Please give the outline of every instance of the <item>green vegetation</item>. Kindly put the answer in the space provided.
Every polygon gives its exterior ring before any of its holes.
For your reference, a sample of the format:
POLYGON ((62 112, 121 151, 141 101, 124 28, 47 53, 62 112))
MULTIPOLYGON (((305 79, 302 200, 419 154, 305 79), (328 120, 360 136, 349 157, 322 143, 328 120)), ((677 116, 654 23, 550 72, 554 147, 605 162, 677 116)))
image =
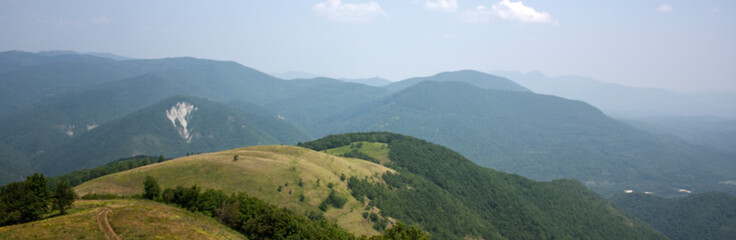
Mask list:
POLYGON ((9 226, 0 227, 0 239, 34 240, 49 239, 106 239, 106 233, 100 230, 100 226, 105 226, 105 212, 108 212, 107 219, 117 235, 124 239, 247 239, 245 236, 219 223, 215 219, 172 206, 151 201, 136 199, 116 199, 114 200, 83 200, 75 201, 74 205, 66 215, 49 217, 42 220, 9 226))
POLYGON ((338 209, 343 207, 347 201, 347 198, 340 196, 339 196, 337 192, 333 190, 334 191, 331 191, 327 198, 326 198, 320 203, 319 208, 323 211, 327 211, 329 207, 339 208, 338 209))
POLYGON ((160 197, 161 191, 160 187, 154 177, 148 176, 146 176, 145 180, 144 181, 144 189, 143 198, 147 199, 152 200, 158 199, 160 197))
MULTIPOLYGON (((174 204, 193 212, 201 212, 208 216, 215 217, 222 223, 236 230, 253 239, 356 239, 354 235, 321 217, 309 217, 301 216, 287 209, 275 206, 241 192, 230 196, 219 190, 207 189, 203 194, 198 186, 194 185, 188 188, 179 186, 173 189, 169 188, 164 190, 164 196, 162 200, 166 203, 174 204)), ((374 236, 370 238, 374 240, 391 239, 428 239, 429 235, 415 227, 407 227, 401 223, 397 223, 394 227, 390 229, 382 236, 374 236)), ((333 190, 324 203, 340 208, 345 204, 346 199, 338 196, 333 190)), ((144 184, 144 188, 148 188, 148 184, 144 184)), ((361 239, 367 239, 364 235, 361 239)))
MULTIPOLYGON (((0 188, 0 226, 23 223, 40 219, 49 211, 48 207, 52 200, 52 196, 47 185, 47 180, 43 174, 37 174, 27 177, 26 181, 20 182, 14 182, 0 188)), ((54 199, 59 199, 59 206, 67 206, 66 202, 67 200, 65 193, 61 193, 65 195, 55 196, 54 199)))
POLYGON ((209 189, 202 193, 199 187, 195 185, 189 188, 179 186, 173 189, 169 188, 164 190, 163 202, 174 204, 193 212, 200 212, 212 217, 216 217, 219 221, 253 239, 350 239, 355 237, 340 227, 325 220, 311 220, 284 208, 280 208, 243 193, 233 194, 229 196, 218 190, 209 189))
MULTIPOLYGON (((159 164, 153 164, 96 178, 75 187, 75 191, 82 196, 89 194, 111 194, 125 196, 130 196, 144 193, 142 186, 147 176, 155 178, 162 189, 175 189, 178 185, 189 186, 196 185, 202 189, 213 189, 220 190, 229 195, 234 193, 243 192, 278 206, 286 208, 300 214, 319 211, 328 221, 334 221, 343 228, 357 235, 375 235, 379 233, 361 217, 361 212, 353 209, 363 209, 363 204, 351 196, 347 186, 347 178, 354 177, 371 181, 381 181, 380 174, 392 170, 384 166, 357 159, 337 157, 299 147, 274 145, 248 147, 219 152, 202 154, 170 160, 159 164), (324 213, 318 206, 327 198, 333 190, 337 196, 347 199, 342 208, 329 207, 324 213), (233 155, 238 155, 238 161, 232 161, 233 155), (345 174, 346 181, 339 180, 345 174), (281 192, 276 191, 280 186, 281 192)), ((162 198, 166 198, 168 193, 163 191, 162 198)))
POLYGON ((736 179, 736 165, 732 164, 736 154, 694 145, 668 136, 658 136, 642 131, 610 118, 595 108, 583 102, 525 92, 518 92, 483 89, 462 82, 438 82, 426 81, 398 92, 383 100, 361 106, 334 118, 311 131, 316 137, 334 133, 368 131, 390 131, 420 138, 455 150, 482 166, 543 181, 565 178, 574 178, 607 197, 627 189, 656 192, 660 194, 681 195, 673 190, 687 188, 698 192, 721 191, 735 193, 732 187, 716 184, 721 181, 736 179))
POLYGON ((56 187, 51 198, 52 205, 54 210, 59 210, 61 215, 66 214, 66 209, 68 209, 72 204, 77 197, 76 193, 73 190, 65 181, 60 181, 56 187))
POLYGON ((52 186, 56 183, 63 181, 67 182, 72 186, 76 186, 82 183, 98 177, 139 167, 155 163, 162 162, 166 160, 161 156, 157 159, 153 157, 143 156, 137 156, 135 157, 120 159, 116 161, 108 163, 107 164, 90 169, 75 171, 71 173, 59 176, 49 178, 48 180, 52 186))
POLYGON ((698 239, 736 239, 736 197, 729 193, 712 193, 696 194, 681 198, 664 198, 646 194, 637 193, 616 195, 610 200, 614 205, 623 211, 648 223, 665 234, 671 239, 675 240, 698 239))
POLYGON ((382 216, 390 217, 403 222, 420 225, 438 239, 482 238, 487 239, 547 239, 570 238, 595 239, 664 239, 665 237, 644 223, 620 213, 602 197, 573 180, 559 180, 547 183, 535 182, 522 177, 479 167, 460 155, 446 148, 403 135, 387 133, 355 133, 328 136, 320 140, 304 143, 300 146, 320 151, 346 146, 360 141, 387 143, 390 150, 389 157, 398 173, 386 173, 382 175, 383 182, 367 181, 358 177, 349 177, 348 184, 352 196, 365 202, 369 210, 373 206, 380 210, 380 215, 372 212, 368 215, 372 222, 379 223, 382 216))
POLYGON ((361 141, 362 142, 352 143, 352 144, 340 147, 328 149, 327 153, 334 155, 352 158, 356 158, 378 163, 386 164, 389 160, 388 159, 388 151, 389 153, 388 145, 384 143, 375 142, 371 142, 361 141))

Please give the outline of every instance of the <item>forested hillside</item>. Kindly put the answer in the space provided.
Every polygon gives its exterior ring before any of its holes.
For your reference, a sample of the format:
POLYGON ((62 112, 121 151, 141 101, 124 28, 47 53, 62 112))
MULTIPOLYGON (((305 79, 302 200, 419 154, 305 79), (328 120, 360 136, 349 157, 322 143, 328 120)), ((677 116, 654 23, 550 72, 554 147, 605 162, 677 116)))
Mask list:
POLYGON ((631 127, 608 117, 595 108, 583 102, 525 92, 517 92, 482 89, 462 82, 423 82, 392 95, 386 99, 362 106, 332 120, 317 136, 332 133, 359 131, 390 131, 423 138, 456 150, 482 166, 513 173, 539 180, 552 180, 562 178, 575 178, 589 187, 608 196, 626 189, 655 192, 665 195, 678 194, 677 189, 683 188, 699 192, 732 190, 718 182, 736 179, 736 166, 733 162, 734 154, 697 146, 675 138, 660 137, 631 127))
POLYGON ((300 145, 314 150, 321 151, 363 142, 378 142, 387 144, 390 163, 385 164, 399 171, 395 174, 386 173, 382 177, 386 184, 374 184, 358 178, 351 178, 348 183, 353 196, 379 208, 382 215, 392 217, 408 223, 415 223, 423 226, 438 239, 477 237, 488 239, 506 238, 511 239, 605 238, 626 239, 655 239, 664 237, 645 224, 616 211, 605 199, 573 180, 559 180, 551 182, 537 182, 518 176, 480 167, 462 156, 448 149, 419 139, 391 133, 357 133, 330 136, 300 145))
POLYGON ((736 239, 736 196, 724 193, 712 193, 696 194, 681 198, 664 198, 641 193, 633 193, 629 194, 620 194, 613 197, 611 201, 617 208, 650 224, 673 240, 698 239, 736 239))

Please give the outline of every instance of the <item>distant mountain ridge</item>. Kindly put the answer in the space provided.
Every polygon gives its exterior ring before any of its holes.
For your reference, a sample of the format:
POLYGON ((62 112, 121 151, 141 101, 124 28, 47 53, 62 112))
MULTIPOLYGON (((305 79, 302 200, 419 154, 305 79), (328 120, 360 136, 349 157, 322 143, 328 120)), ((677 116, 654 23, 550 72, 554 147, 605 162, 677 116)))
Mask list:
POLYGON ((374 77, 370 78, 342 78, 338 79, 346 82, 349 82, 358 83, 370 86, 378 87, 382 87, 390 84, 393 82, 386 79, 378 77, 374 77))
POLYGON ((464 70, 460 71, 446 72, 436 74, 436 75, 428 77, 419 77, 406 79, 401 81, 395 82, 384 87, 392 92, 396 92, 409 87, 425 81, 435 81, 446 82, 450 81, 465 82, 481 88, 489 89, 524 92, 529 92, 529 90, 522 86, 508 79, 472 70, 464 70))
MULTIPOLYGON (((363 84, 369 86, 378 87, 382 87, 392 83, 391 81, 378 77, 372 77, 370 78, 337 78, 337 80, 347 82, 363 84)), ((327 76, 323 76, 306 72, 296 71, 287 71, 289 72, 277 73, 273 73, 272 75, 278 78, 288 80, 303 79, 324 78, 327 76)))
POLYGON ((482 89, 464 82, 442 82, 426 81, 396 93, 385 99, 361 106, 341 116, 335 118, 315 135, 319 136, 329 134, 360 131, 387 131, 425 138, 435 143, 445 145, 458 151, 482 166, 518 174, 538 180, 550 180, 562 178, 575 178, 604 195, 609 195, 628 189, 656 192, 667 195, 677 195, 678 188, 692 188, 697 192, 717 191, 731 191, 725 186, 716 183, 736 178, 736 167, 732 161, 734 154, 709 150, 674 139, 659 137, 631 127, 608 117, 597 109, 583 102, 532 93, 482 89))
POLYGON ((537 71, 523 73, 508 71, 492 71, 491 73, 509 78, 537 93, 553 95, 587 102, 614 117, 629 118, 634 118, 664 116, 716 116, 728 118, 736 118, 736 93, 694 93, 690 94, 676 93, 662 89, 629 87, 617 84, 600 82, 587 77, 571 76, 549 77, 537 71))

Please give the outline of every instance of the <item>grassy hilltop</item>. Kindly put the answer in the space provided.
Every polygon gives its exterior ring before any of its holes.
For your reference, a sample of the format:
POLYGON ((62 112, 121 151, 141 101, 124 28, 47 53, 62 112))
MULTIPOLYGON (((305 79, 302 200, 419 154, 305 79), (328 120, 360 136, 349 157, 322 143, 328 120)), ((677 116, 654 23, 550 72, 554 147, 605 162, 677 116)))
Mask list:
POLYGON ((188 186, 196 184, 204 189, 212 188, 224 190, 227 194, 242 191, 257 197, 267 202, 302 212, 318 212, 320 203, 334 190, 337 194, 348 199, 346 206, 340 209, 331 208, 325 213, 325 217, 336 220, 339 225, 356 234, 374 235, 378 233, 361 215, 361 211, 353 211, 364 208, 363 204, 351 196, 347 186, 347 178, 355 177, 376 182, 382 181, 380 177, 384 172, 396 172, 386 167, 358 159, 338 157, 298 147, 274 145, 276 146, 258 146, 242 148, 219 152, 189 156, 101 177, 79 185, 74 190, 81 195, 90 193, 108 193, 126 195, 142 193, 142 183, 145 177, 149 175, 157 179, 162 188, 172 188, 179 185, 188 186))

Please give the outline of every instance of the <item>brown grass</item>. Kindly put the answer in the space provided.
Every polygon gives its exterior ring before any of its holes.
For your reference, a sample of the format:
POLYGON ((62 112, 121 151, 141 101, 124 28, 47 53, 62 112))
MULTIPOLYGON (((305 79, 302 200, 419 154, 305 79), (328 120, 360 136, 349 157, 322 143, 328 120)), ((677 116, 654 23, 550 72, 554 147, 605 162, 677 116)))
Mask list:
POLYGON ((0 239, 105 239, 104 232, 100 231, 96 214, 109 208, 108 220, 115 232, 123 239, 246 239, 242 235, 211 218, 171 206, 150 201, 140 200, 81 200, 75 202, 74 206, 67 215, 49 218, 34 222, 4 227, 0 228, 0 239))
POLYGON ((329 194, 328 184, 332 183, 332 189, 349 199, 347 204, 341 209, 330 209, 324 215, 333 220, 346 229, 357 234, 373 235, 378 233, 361 216, 362 205, 350 195, 346 182, 339 178, 343 174, 347 177, 367 178, 373 181, 381 181, 380 175, 388 171, 395 171, 380 165, 357 159, 343 158, 294 146, 255 146, 224 151, 190 156, 150 165, 94 179, 74 188, 80 196, 89 193, 110 193, 124 195, 141 193, 145 176, 150 175, 157 179, 162 188, 170 188, 179 185, 188 186, 196 184, 204 189, 211 188, 220 189, 227 193, 242 191, 271 203, 291 209, 299 213, 309 211, 319 211, 318 206, 329 194), (299 201, 299 195, 305 195, 305 201, 299 201), (238 155, 238 161, 233 161, 233 155, 238 155), (301 178, 302 186, 297 185, 301 178), (280 185, 281 191, 277 191, 280 185))

